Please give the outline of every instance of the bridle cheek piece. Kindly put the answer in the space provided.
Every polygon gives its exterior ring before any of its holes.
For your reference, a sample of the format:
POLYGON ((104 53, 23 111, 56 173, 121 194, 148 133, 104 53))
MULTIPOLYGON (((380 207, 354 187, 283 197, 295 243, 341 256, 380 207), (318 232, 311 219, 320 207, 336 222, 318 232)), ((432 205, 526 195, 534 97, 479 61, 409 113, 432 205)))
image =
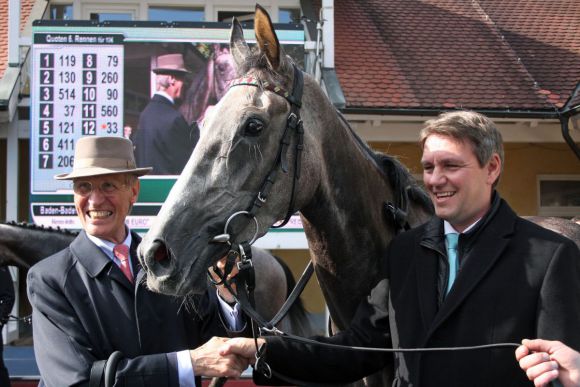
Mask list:
MULTIPOLYGON (((293 134, 296 133, 297 139, 295 148, 294 169, 293 174, 291 195, 287 212, 284 219, 280 224, 276 224, 271 228, 279 228, 286 225, 295 211, 295 199, 296 183, 300 176, 301 156, 304 146, 304 132, 300 112, 304 84, 303 73, 293 64, 294 75, 292 93, 277 85, 249 76, 239 78, 230 82, 230 88, 238 86, 251 86, 272 92, 286 99, 290 103, 290 108, 276 158, 273 166, 263 180, 260 188, 245 211, 238 211, 231 215, 226 221, 223 234, 216 235, 211 239, 211 243, 227 243, 230 249, 226 261, 226 265, 223 273, 214 265, 214 270, 221 280, 216 281, 210 276, 210 281, 215 284, 224 285, 231 291, 237 302, 243 292, 238 292, 238 299, 229 287, 226 279, 233 268, 233 261, 240 257, 238 268, 241 273, 251 270, 252 274, 237 276, 238 288, 253 288, 254 284, 245 284, 239 287, 241 279, 245 278, 253 282, 253 266, 251 262, 251 246, 257 238, 260 229, 256 214, 261 207, 267 202, 271 188, 276 181, 279 169, 284 173, 288 173, 288 151, 290 147, 293 134), (252 240, 245 242, 234 242, 234 237, 228 231, 228 227, 233 218, 242 215, 254 220, 256 230, 252 240)), ((249 294, 248 299, 252 299, 250 305, 240 301, 241 308, 253 319, 270 330, 277 322, 266 322, 254 310, 253 295, 249 294)))

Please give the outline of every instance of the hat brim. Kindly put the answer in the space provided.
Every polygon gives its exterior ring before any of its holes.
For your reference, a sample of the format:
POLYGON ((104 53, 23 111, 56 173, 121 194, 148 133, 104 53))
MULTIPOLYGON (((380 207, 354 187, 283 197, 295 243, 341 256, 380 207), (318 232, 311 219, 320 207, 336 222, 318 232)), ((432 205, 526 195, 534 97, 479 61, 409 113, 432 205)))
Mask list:
POLYGON ((84 168, 75 170, 70 173, 58 174, 53 177, 57 180, 70 180, 83 177, 88 177, 104 175, 119 174, 130 174, 138 176, 142 176, 147 174, 154 168, 150 167, 129 169, 116 169, 93 167, 88 168, 84 168))
POLYGON ((190 75, 191 73, 190 71, 182 69, 176 69, 158 68, 160 69, 155 69, 151 70, 156 74, 165 75, 171 75, 175 74, 182 75, 190 75))

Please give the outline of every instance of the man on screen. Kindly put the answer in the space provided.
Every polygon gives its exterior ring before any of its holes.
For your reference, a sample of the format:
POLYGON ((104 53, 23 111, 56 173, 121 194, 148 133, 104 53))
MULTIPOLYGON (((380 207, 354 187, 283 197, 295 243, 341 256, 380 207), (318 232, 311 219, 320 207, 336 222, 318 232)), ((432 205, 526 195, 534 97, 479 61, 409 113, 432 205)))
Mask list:
POLYGON ((138 166, 153 166, 152 174, 165 175, 176 175, 180 174, 188 160, 199 138, 199 130, 196 124, 189 126, 176 107, 185 91, 184 84, 190 73, 185 66, 182 54, 168 54, 157 57, 157 66, 152 70, 156 75, 156 91, 152 98, 140 115, 137 133, 134 140, 136 161, 138 166))

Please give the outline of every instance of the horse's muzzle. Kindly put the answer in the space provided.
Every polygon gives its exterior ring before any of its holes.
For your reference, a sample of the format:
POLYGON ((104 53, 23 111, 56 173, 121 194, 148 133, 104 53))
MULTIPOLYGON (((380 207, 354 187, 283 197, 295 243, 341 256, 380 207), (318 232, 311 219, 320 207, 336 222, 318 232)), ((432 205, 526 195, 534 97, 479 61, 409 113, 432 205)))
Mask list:
POLYGON ((149 277, 152 275, 155 279, 160 279, 171 275, 174 269, 175 264, 175 260, 170 250, 162 239, 155 239, 149 246, 145 247, 142 244, 140 251, 140 256, 141 262, 146 269, 149 277))

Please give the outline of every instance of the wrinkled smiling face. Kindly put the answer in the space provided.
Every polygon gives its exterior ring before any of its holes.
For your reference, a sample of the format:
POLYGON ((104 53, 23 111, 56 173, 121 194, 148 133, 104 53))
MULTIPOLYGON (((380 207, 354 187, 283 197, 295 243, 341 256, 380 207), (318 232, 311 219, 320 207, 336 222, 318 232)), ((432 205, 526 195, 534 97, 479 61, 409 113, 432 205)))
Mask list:
POLYGON ((501 163, 497 154, 493 155, 490 161, 483 166, 480 166, 470 143, 462 142, 447 136, 433 134, 428 137, 424 144, 422 160, 424 184, 429 193, 434 205, 437 216, 451 223, 457 231, 462 231, 486 213, 490 206, 493 184, 499 175, 501 163))
POLYGON ((117 243, 121 243, 126 238, 125 225, 125 219, 136 200, 139 192, 139 179, 123 174, 106 175, 75 179, 73 183, 77 185, 89 182, 92 189, 88 195, 77 193, 75 188, 74 201, 78 216, 85 231, 89 234, 105 240, 117 243), (117 189, 111 189, 109 185, 114 185, 117 189))

